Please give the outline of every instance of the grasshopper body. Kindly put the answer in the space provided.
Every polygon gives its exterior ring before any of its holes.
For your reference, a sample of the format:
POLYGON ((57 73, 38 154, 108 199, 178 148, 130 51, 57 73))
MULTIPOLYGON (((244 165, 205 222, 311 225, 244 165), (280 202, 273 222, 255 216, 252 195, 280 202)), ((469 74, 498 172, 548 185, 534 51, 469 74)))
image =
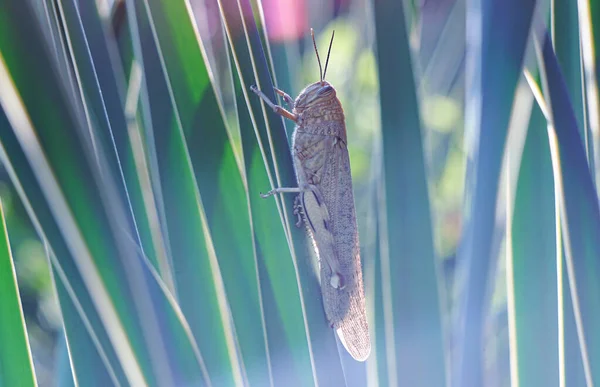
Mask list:
POLYGON ((342 106, 332 85, 325 81, 321 75, 321 80, 307 86, 294 101, 285 93, 275 88, 291 108, 291 112, 273 103, 255 87, 250 88, 277 113, 296 122, 292 140, 292 153, 298 187, 274 189, 262 197, 285 192, 298 193, 294 212, 302 218, 313 241, 320 261, 321 289, 326 316, 331 327, 335 329, 343 345, 354 359, 364 362, 370 353, 370 341, 366 313, 359 244, 344 115, 342 106))

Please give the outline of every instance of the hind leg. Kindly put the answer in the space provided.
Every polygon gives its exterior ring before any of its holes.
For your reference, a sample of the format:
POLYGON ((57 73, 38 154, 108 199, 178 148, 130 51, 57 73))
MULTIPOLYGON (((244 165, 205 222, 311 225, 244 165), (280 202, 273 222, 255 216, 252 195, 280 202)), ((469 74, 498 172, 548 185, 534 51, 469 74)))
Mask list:
POLYGON ((294 204, 294 209, 293 214, 297 216, 296 228, 297 227, 301 227, 304 219, 303 220, 304 212, 304 208, 302 205, 302 201, 300 197, 301 194, 298 194, 295 199, 294 204))

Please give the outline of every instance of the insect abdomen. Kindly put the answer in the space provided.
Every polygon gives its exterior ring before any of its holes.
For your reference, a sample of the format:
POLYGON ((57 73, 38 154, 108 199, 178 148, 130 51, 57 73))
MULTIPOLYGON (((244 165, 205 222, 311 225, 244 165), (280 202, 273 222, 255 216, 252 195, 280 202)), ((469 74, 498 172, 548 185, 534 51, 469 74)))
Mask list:
MULTIPOLYGON (((357 360, 364 360, 370 352, 370 340, 366 318, 358 235, 349 161, 345 140, 333 135, 311 134, 298 129, 294 136, 294 159, 299 184, 313 184, 316 195, 313 200, 312 193, 304 193, 305 209, 305 218, 312 232, 321 263, 321 286, 325 310, 329 322, 336 330, 349 353, 357 360), (344 287, 335 288, 332 279, 337 274, 341 275, 344 287), (333 265, 339 273, 332 272, 333 265), (315 226, 315 222, 322 222, 322 225, 315 226)), ((330 122, 324 123, 330 128, 318 128, 320 132, 346 133, 343 122, 330 122)))

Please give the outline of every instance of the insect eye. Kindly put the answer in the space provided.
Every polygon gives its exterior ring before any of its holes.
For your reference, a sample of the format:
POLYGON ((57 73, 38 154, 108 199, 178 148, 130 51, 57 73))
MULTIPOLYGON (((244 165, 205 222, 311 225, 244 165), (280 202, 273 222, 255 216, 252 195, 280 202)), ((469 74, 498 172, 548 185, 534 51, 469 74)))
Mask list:
POLYGON ((327 85, 318 90, 320 91, 316 94, 321 95, 322 95, 329 92, 333 89, 332 86, 328 85, 327 85))

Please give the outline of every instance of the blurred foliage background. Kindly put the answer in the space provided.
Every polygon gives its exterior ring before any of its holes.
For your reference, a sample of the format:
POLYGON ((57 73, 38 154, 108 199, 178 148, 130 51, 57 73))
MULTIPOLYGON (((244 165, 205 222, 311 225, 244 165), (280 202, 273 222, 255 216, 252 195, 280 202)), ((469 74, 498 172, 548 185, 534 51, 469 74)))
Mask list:
MULTIPOLYGON (((600 8, 595 0, 510 1, 482 0, 353 0, 171 1, 0 0, 0 50, 4 74, 15 83, 52 170, 94 259, 78 264, 75 232, 58 221, 62 216, 47 186, 33 184, 37 164, 18 160, 19 130, 4 91, 1 141, 3 145, 0 193, 37 385, 130 385, 137 374, 128 372, 128 351, 115 344, 112 331, 120 320, 141 376, 147 385, 276 385, 285 380, 289 385, 534 386, 589 386, 600 383, 600 335, 594 330, 600 320, 600 219, 597 190, 598 109, 595 46, 600 8), (374 350, 366 365, 349 360, 323 324, 320 300, 303 231, 292 228, 291 199, 263 201, 257 195, 276 183, 294 182, 287 143, 294 126, 265 111, 247 87, 258 82, 265 91, 271 82, 295 98, 304 86, 319 79, 309 30, 313 27, 322 58, 335 29, 327 76, 344 107, 374 350), (71 263, 59 253, 69 251, 77 268, 96 267, 117 317, 105 320, 88 276, 70 283, 61 272, 71 263), (69 165, 91 165, 78 172, 85 190, 68 186, 69 165), (52 79, 47 84, 27 85, 27 70, 52 79), (147 353, 164 346, 169 365, 147 353), (75 112, 55 121, 46 109, 75 112), (84 356, 85 348, 95 348, 99 355, 84 356), (63 92, 54 97, 47 88, 56 86, 63 92), (69 136, 84 139, 51 144, 69 136), (23 33, 29 22, 37 25, 33 32, 23 33), (148 332, 163 333, 155 343, 148 332), (136 263, 125 264, 128 250, 136 263), (48 99, 37 102, 34 90, 48 99), (157 326, 145 326, 156 315, 157 326)), ((0 355, 0 385, 10 385, 1 372, 12 364, 0 355)))
MULTIPOLYGON (((340 0, 325 2, 271 0, 262 2, 279 87, 295 97, 306 84, 314 82, 319 73, 309 31, 312 26, 316 32, 318 47, 325 50, 333 29, 336 33, 327 79, 334 86, 346 112, 346 124, 350 139, 349 146, 360 235, 364 235, 369 221, 369 189, 375 166, 372 162, 380 129, 378 82, 374 42, 374 30, 371 7, 366 1, 340 0)), ((429 181, 436 232, 436 249, 445 270, 451 271, 454 265, 456 247, 460 234, 460 218, 465 169, 465 154, 462 140, 464 88, 465 26, 465 0, 444 0, 405 4, 412 10, 411 47, 417 67, 424 130, 429 181)), ((1 179, 1 196, 5 211, 27 326, 40 383, 46 385, 52 384, 54 369, 58 364, 57 351, 61 350, 62 325, 59 308, 53 290, 43 244, 37 236, 6 172, 1 179)), ((227 53, 218 9, 214 2, 191 1, 201 36, 206 39, 207 52, 227 115, 234 144, 241 150, 240 134, 235 109, 234 94, 230 84, 231 70, 227 68, 227 53)), ((108 1, 107 6, 115 8, 124 3, 108 1)), ((123 22, 118 12, 114 11, 116 24, 123 22)), ((286 121, 289 136, 294 125, 286 121)), ((374 246, 363 246, 367 251, 374 246)))

